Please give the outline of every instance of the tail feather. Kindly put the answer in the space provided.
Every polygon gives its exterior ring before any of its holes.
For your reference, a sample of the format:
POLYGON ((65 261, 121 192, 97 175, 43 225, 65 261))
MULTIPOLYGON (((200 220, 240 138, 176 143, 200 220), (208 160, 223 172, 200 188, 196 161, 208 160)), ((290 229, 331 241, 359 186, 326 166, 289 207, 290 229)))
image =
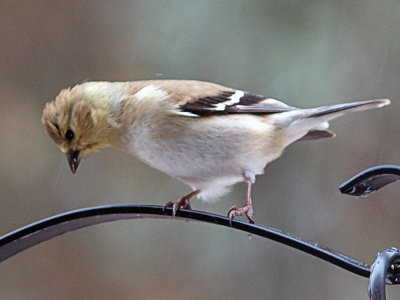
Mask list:
POLYGON ((337 135, 333 132, 328 130, 310 130, 308 133, 296 141, 298 141, 311 140, 327 138, 333 138, 337 135))
POLYGON ((348 103, 335 105, 316 108, 311 110, 311 112, 308 118, 316 117, 333 114, 332 117, 336 117, 334 114, 338 113, 341 115, 349 112, 360 111, 378 108, 385 106, 390 104, 390 100, 386 99, 377 99, 375 100, 371 100, 348 103))
POLYGON ((347 113, 372 109, 379 108, 390 104, 390 100, 386 99, 377 99, 375 100, 371 100, 340 104, 309 109, 300 109, 274 114, 274 121, 285 131, 287 138, 287 143, 289 144, 299 139, 304 140, 315 139, 329 137, 334 137, 330 132, 325 133, 328 126, 327 122, 343 115, 347 113))
POLYGON ((299 123, 310 124, 308 130, 312 129, 322 123, 333 119, 343 115, 350 112, 360 111, 378 108, 385 106, 390 104, 390 100, 386 99, 378 99, 374 100, 371 100, 347 103, 321 107, 309 109, 298 109, 281 113, 275 114, 276 120, 280 125, 284 126, 290 126, 299 123))

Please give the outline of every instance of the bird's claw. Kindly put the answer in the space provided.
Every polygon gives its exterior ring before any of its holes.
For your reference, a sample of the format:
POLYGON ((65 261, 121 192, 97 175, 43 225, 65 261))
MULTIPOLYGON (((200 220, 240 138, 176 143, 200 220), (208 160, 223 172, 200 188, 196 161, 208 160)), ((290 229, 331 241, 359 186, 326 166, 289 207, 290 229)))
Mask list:
POLYGON ((255 222, 255 221, 253 217, 253 210, 252 205, 246 205, 240 208, 239 208, 235 205, 231 207, 231 208, 228 212, 229 222, 230 220, 230 225, 232 228, 232 220, 237 216, 239 216, 246 215, 246 216, 251 224, 254 224, 255 222))
POLYGON ((165 204, 164 207, 164 212, 166 207, 172 207, 172 217, 174 218, 176 214, 176 211, 181 208, 186 209, 191 209, 190 200, 184 197, 179 200, 180 201, 174 202, 170 201, 165 204))

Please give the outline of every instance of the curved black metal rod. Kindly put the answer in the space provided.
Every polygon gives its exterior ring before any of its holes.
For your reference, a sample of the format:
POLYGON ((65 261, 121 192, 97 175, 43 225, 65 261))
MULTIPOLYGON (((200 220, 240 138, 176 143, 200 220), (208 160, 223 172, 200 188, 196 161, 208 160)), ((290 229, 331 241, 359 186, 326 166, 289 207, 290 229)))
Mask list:
MULTIPOLYGON (((339 186, 339 190, 344 194, 360 197, 367 197, 381 188, 400 179, 400 166, 390 165, 381 165, 365 170, 339 186)), ((374 263, 371 267, 370 282, 369 280, 368 293, 371 300, 386 300, 385 284, 391 285, 400 283, 400 251, 396 248, 392 247, 378 254, 374 263)))
POLYGON ((378 254, 374 263, 371 267, 371 272, 369 284, 368 289, 368 293, 371 300, 385 300, 386 298, 385 284, 398 284, 400 280, 399 271, 400 265, 400 251, 396 248, 392 247, 378 254))
MULTIPOLYGON (((54 216, 40 221, 27 226, 0 237, 0 262, 5 260, 22 251, 42 242, 70 231, 89 226, 106 222, 124 219, 155 218, 171 218, 171 207, 164 210, 163 206, 140 205, 117 205, 115 206, 104 206, 81 209, 54 216)), ((270 239, 310 254, 363 277, 369 277, 370 273, 370 269, 369 265, 315 243, 287 234, 277 230, 252 224, 237 220, 233 220, 232 227, 239 230, 270 239)), ((181 209, 176 212, 176 219, 195 220, 223 226, 230 227, 229 218, 222 216, 199 211, 181 209)))
POLYGON ((400 166, 390 165, 382 165, 380 166, 372 167, 358 174, 338 187, 343 194, 360 197, 366 197, 370 195, 386 185, 394 182, 400 180, 400 166))

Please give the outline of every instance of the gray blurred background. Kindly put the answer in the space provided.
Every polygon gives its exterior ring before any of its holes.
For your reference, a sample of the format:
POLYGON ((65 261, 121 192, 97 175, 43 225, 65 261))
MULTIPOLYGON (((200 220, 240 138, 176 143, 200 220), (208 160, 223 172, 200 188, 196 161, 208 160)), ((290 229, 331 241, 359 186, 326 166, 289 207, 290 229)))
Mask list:
MULTIPOLYGON (((390 246, 400 246, 400 185, 393 184, 364 200, 341 195, 336 187, 363 169, 380 164, 399 164, 400 62, 400 1, 387 1, 225 1, 0 1, 0 235, 43 218, 78 208, 111 204, 161 204, 178 198, 189 191, 188 187, 114 149, 107 149, 85 158, 75 176, 71 174, 64 156, 47 136, 40 120, 45 103, 53 99, 61 89, 88 80, 195 79, 210 81, 280 99, 293 106, 308 107, 365 99, 386 97, 392 99, 392 105, 383 109, 353 114, 331 122, 331 129, 337 133, 336 139, 297 143, 291 146, 280 159, 267 166, 265 175, 258 177, 253 193, 256 221, 320 243, 371 264, 376 253, 390 246)), ((201 223, 164 220, 130 220, 99 225, 69 233, 19 254, 0 265, 0 299, 352 299, 366 299, 368 281, 320 260, 277 243, 237 231, 201 223)), ((230 194, 213 204, 192 201, 192 208, 225 215, 233 204, 244 204, 245 184, 237 184, 230 194)), ((400 287, 390 287, 387 298, 398 298, 400 287)))

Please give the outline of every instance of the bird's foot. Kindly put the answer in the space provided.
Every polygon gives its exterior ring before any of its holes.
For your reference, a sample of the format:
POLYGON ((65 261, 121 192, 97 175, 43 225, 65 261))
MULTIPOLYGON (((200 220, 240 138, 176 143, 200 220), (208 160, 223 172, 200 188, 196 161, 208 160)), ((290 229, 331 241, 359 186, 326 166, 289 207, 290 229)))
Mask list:
POLYGON ((174 218, 176 214, 176 211, 181 208, 187 209, 191 209, 190 200, 185 197, 182 197, 179 201, 175 202, 170 201, 165 204, 164 207, 164 211, 166 207, 172 207, 172 217, 174 218))
POLYGON ((253 216, 253 209, 251 204, 246 204, 246 205, 240 208, 239 208, 235 205, 231 207, 231 208, 228 212, 228 216, 230 220, 230 226, 232 226, 232 221, 235 217, 239 216, 246 215, 246 216, 251 224, 254 224, 255 222, 253 216))
POLYGON ((200 192, 200 190, 195 190, 190 193, 182 197, 179 201, 175 202, 170 201, 165 204, 164 207, 164 211, 166 207, 172 207, 172 217, 174 218, 176 214, 176 212, 179 208, 190 209, 191 209, 190 200, 192 197, 198 195, 200 192))

